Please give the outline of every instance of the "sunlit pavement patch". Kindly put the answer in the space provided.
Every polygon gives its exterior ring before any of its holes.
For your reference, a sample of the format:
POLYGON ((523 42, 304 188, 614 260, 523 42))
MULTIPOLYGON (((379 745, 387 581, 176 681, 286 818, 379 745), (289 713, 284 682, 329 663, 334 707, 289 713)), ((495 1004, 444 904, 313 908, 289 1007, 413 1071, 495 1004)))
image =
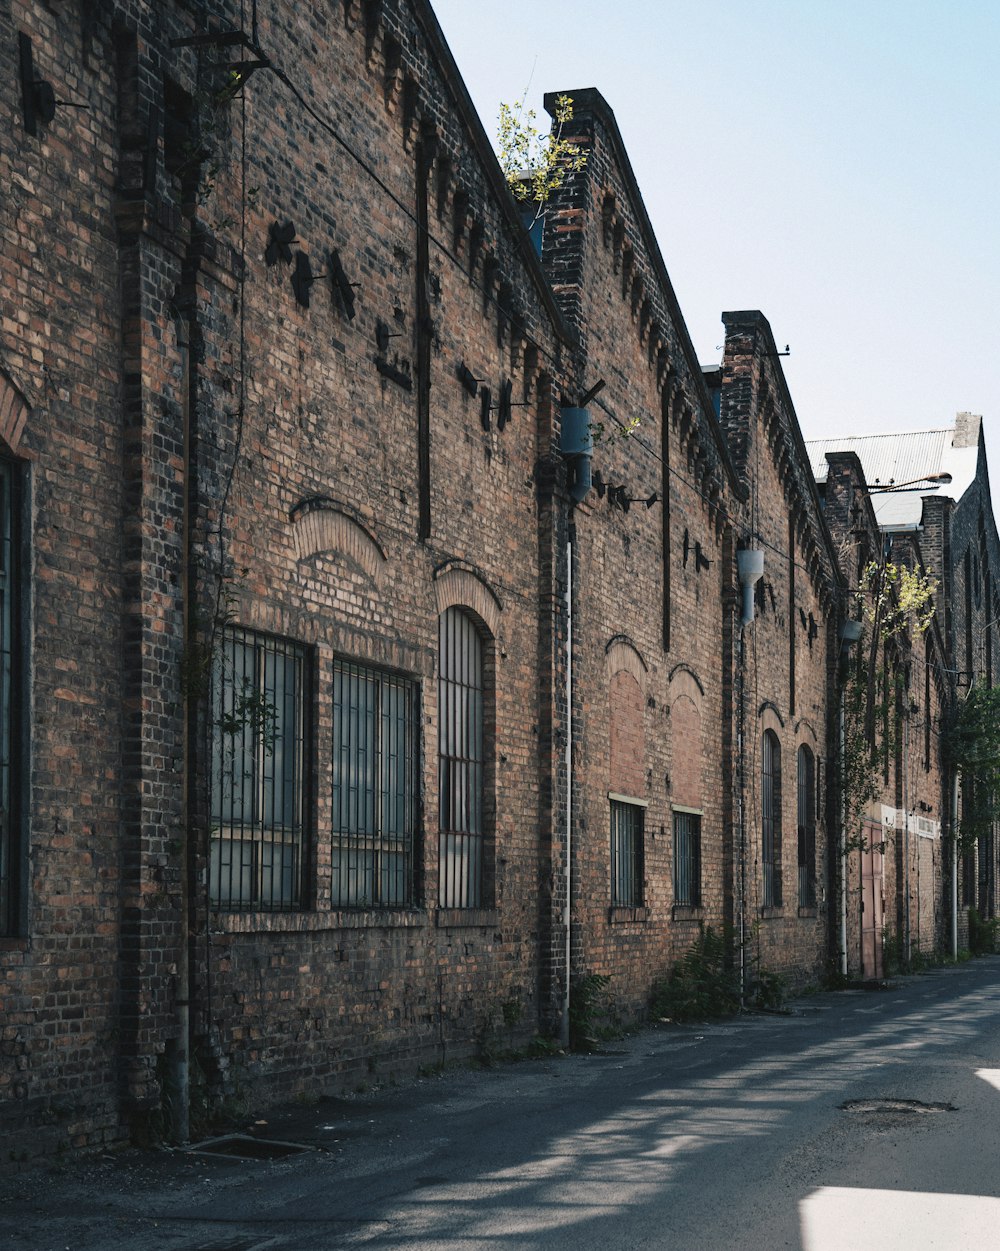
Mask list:
POLYGON ((799 1206, 803 1251, 858 1251, 877 1247, 879 1251, 952 1251, 956 1248, 983 1245, 983 1232, 1000 1227, 1000 1199, 986 1196, 918 1192, 824 1187, 806 1197, 799 1206))

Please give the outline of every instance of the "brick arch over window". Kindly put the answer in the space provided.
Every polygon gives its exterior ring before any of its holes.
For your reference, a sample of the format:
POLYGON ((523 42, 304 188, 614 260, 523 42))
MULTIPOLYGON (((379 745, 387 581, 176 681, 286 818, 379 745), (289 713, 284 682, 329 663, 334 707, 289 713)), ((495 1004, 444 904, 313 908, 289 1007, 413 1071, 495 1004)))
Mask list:
POLYGON ((453 607, 461 607, 478 617, 488 633, 494 638, 498 637, 502 605, 496 594, 478 574, 467 569, 446 566, 435 574, 435 591, 437 611, 440 616, 453 607))
POLYGON ((320 554, 332 552, 348 558, 362 568, 373 581, 377 581, 386 560, 386 553, 376 539, 356 520, 351 517, 331 501, 307 501, 293 510, 292 519, 297 561, 303 561, 320 554))
POLYGON ((646 792, 645 761, 645 728, 644 721, 645 699, 642 687, 629 670, 621 669, 611 675, 609 686, 609 789, 617 793, 641 798, 646 792))
POLYGON ((695 808, 702 808, 703 790, 702 779, 704 760, 701 739, 701 714, 698 706, 687 693, 682 693, 672 700, 670 721, 671 757, 671 800, 678 804, 695 808))
POLYGON ((25 428, 30 408, 25 398, 4 371, 0 368, 0 450, 6 450, 13 454, 18 454, 19 444, 25 428))
POLYGON ((637 647, 627 636, 617 635, 609 641, 606 647, 606 671, 609 681, 617 674, 623 672, 630 674, 638 685, 641 692, 645 693, 647 681, 648 667, 637 647))

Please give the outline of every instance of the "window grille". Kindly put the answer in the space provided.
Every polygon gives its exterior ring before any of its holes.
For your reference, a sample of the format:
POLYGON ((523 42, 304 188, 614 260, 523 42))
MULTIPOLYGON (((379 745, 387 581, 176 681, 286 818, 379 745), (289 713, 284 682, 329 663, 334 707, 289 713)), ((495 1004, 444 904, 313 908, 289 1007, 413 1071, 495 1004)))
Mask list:
POLYGON ((643 839, 644 809, 640 806, 617 800, 610 800, 611 847, 611 901, 613 907, 632 907, 641 906, 643 902, 643 839))
POLYGON ((781 788, 780 745, 773 731, 764 731, 762 749, 762 843, 763 907, 780 907, 782 902, 780 852, 781 788))
POLYGON ((484 890, 484 704, 483 643, 471 618, 459 608, 450 608, 440 617, 439 702, 439 902, 444 908, 482 907, 484 890))
POLYGON ((673 874, 674 902, 679 905, 701 906, 701 815, 675 810, 673 814, 673 874))
POLYGON ((231 626, 223 631, 213 665, 213 720, 212 831, 210 865, 210 895, 213 906, 234 910, 252 908, 286 910, 302 906, 305 862, 305 791, 307 661, 306 650, 295 643, 231 626))
POLYGON ((417 817, 417 687, 413 681, 376 669, 337 659, 333 674, 333 765, 332 904, 341 907, 402 907, 412 904, 414 889, 414 857, 417 817))
POLYGON ((16 479, 14 466, 8 461, 0 460, 0 935, 14 934, 18 924, 19 842, 14 777, 19 737, 16 731, 19 715, 19 667, 15 662, 17 654, 18 597, 20 572, 18 554, 16 479))
POLYGON ((815 858, 816 824, 816 796, 815 773, 813 755, 809 748, 803 745, 799 748, 798 757, 797 824, 798 828, 798 901, 800 907, 811 908, 816 906, 815 858))

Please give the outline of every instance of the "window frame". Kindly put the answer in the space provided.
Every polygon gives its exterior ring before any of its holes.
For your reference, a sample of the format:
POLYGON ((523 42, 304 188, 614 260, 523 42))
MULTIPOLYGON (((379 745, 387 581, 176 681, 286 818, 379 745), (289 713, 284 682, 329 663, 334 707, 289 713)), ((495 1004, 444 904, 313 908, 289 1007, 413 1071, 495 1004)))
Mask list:
POLYGON ((640 908, 645 906, 644 853, 645 811, 649 802, 635 797, 609 792, 610 874, 611 908, 640 908), (621 863, 623 849, 625 853, 625 864, 621 863))
POLYGON ((674 804, 672 808, 673 863, 672 870, 674 905, 697 908, 702 906, 702 810, 674 804))
POLYGON ((771 729, 765 729, 762 736, 761 773, 761 838, 762 904, 764 908, 779 908, 783 906, 781 864, 782 822, 781 747, 777 734, 771 729))
MULTIPOLYGON (((413 676, 337 655, 333 659, 331 770, 331 906, 336 909, 411 909, 416 903, 421 823, 420 796, 420 684, 413 676), (352 804, 351 794, 358 786, 342 788, 344 741, 341 735, 345 722, 342 700, 338 702, 338 687, 342 689, 345 678, 373 682, 375 699, 372 707, 370 830, 352 829, 352 808, 359 819, 362 802, 359 796, 352 804), (338 859, 346 852, 348 879, 362 871, 372 890, 361 894, 343 885, 343 869, 338 859), (402 869, 387 868, 394 856, 402 858, 402 869), (371 853, 371 873, 365 871, 364 855, 371 853), (403 710, 392 708, 395 697, 402 696, 403 710), (402 825, 403 829, 387 829, 388 824, 402 825)), ((360 747, 355 743, 355 768, 360 747)))
POLYGON ((308 908, 307 871, 311 859, 313 807, 311 800, 314 655, 312 649, 296 640, 231 623, 222 628, 213 662, 210 698, 211 732, 209 795, 210 824, 208 865, 210 906, 214 911, 235 913, 300 911, 308 908), (228 688, 225 673, 220 687, 218 670, 230 660, 235 665, 238 648, 252 657, 252 674, 242 665, 242 694, 237 698, 235 668, 228 688), (231 746, 228 780, 232 785, 239 752, 244 764, 238 802, 234 790, 227 791, 227 770, 224 736, 228 734, 239 747, 231 746), (259 720, 269 715, 282 725, 270 747, 259 720), (268 699, 268 661, 271 665, 272 689, 282 706, 268 699), (277 660, 285 661, 279 696, 277 660), (294 676, 289 694, 288 661, 294 676), (274 859, 275 848, 281 849, 277 866, 274 859), (283 727, 291 720, 290 735, 283 727), (228 885, 223 879, 228 868, 228 885))
POLYGON ((490 774, 493 742, 493 684, 489 634, 477 616, 461 604, 453 604, 439 614, 438 653, 437 765, 438 781, 438 906, 443 909, 467 910, 492 906, 490 895, 493 876, 493 842, 490 774))
POLYGON ((807 744, 800 744, 796 754, 797 768, 797 825, 798 847, 798 907, 806 909, 815 909, 817 905, 816 878, 816 838, 818 818, 817 802, 818 786, 816 755, 807 744))

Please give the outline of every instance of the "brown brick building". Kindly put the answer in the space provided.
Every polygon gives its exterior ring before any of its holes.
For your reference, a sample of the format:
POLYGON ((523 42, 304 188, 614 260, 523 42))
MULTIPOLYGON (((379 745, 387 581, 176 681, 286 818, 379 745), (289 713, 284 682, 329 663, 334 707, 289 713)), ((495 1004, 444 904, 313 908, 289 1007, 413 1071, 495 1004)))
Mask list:
MULTIPOLYGON (((574 92, 574 131, 589 160, 548 205, 537 255, 426 0, 347 0, 308 6, 130 0, 79 6, 0 0, 2 90, 12 122, 0 138, 2 314, 0 322, 0 642, 0 1105, 12 1150, 95 1145, 135 1132, 183 1131, 192 1087, 268 1100, 565 1033, 571 982, 601 973, 622 1016, 642 1017, 652 985, 707 925, 734 929, 733 961, 801 983, 819 977, 840 942, 835 680, 852 576, 815 485, 769 327, 760 313, 727 314, 724 363, 706 374, 698 364, 611 110, 595 90, 574 92), (744 552, 763 552, 763 574, 743 591, 744 552)), ((952 569, 948 533, 984 535, 934 645, 933 718, 949 698, 942 657, 957 637, 990 642, 996 544, 984 468, 978 506, 939 514, 935 560, 952 569)), ((930 872, 933 909, 914 922, 921 947, 941 939, 942 859, 914 843, 889 886, 930 872)), ((912 810, 911 749, 886 807, 912 810)), ((993 907, 986 850, 963 878, 993 907)), ((932 737, 926 786, 939 821, 944 787, 932 737)))

